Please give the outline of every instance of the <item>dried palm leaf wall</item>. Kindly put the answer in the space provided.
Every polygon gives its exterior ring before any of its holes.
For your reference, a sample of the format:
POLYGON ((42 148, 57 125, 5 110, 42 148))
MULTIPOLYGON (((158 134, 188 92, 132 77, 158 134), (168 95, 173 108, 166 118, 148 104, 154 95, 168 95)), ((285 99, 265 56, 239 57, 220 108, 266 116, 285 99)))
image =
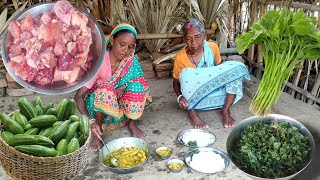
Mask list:
MULTIPOLYGON (((306 13, 311 16, 315 16, 318 20, 318 27, 320 24, 319 12, 320 8, 320 0, 310 0, 290 1, 280 0, 276 1, 256 0, 237 0, 238 2, 232 5, 238 4, 238 7, 233 7, 240 10, 235 16, 233 30, 234 28, 235 36, 239 34, 248 30, 250 26, 255 20, 263 15, 266 11, 271 10, 275 10, 284 8, 289 7, 293 11, 297 11, 301 9, 306 13)), ((319 66, 320 60, 315 60, 311 61, 306 59, 301 64, 300 68, 295 69, 293 74, 289 80, 290 85, 285 88, 285 91, 293 96, 298 99, 310 104, 315 104, 311 97, 320 97, 320 83, 319 66)), ((263 57, 261 52, 258 46, 254 46, 248 50, 247 55, 250 59, 254 60, 257 65, 263 67, 263 57)), ((250 65, 250 73, 257 77, 261 78, 263 72, 258 68, 256 66, 250 65)), ((235 2, 235 0, 228 0, 231 1, 235 2)))

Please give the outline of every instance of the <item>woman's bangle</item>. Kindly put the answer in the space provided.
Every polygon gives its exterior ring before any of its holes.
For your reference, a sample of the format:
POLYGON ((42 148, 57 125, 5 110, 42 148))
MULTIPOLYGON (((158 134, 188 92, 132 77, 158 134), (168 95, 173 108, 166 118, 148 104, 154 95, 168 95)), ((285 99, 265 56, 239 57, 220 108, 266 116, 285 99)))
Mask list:
POLYGON ((183 95, 182 94, 177 97, 177 102, 180 103, 180 99, 183 95))
POLYGON ((91 119, 89 120, 90 124, 91 126, 93 122, 94 124, 95 120, 96 119, 91 119))

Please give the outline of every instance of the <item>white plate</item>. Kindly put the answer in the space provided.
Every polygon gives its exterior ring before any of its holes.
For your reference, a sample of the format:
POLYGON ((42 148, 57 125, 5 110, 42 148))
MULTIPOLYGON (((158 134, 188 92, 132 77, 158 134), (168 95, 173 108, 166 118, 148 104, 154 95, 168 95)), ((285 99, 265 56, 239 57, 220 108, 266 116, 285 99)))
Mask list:
MULTIPOLYGON (((185 157, 185 163, 192 169, 196 171, 201 173, 212 174, 220 172, 225 170, 228 166, 230 162, 229 158, 228 157, 224 152, 218 149, 206 147, 202 148, 199 148, 193 149, 188 152, 185 157), (205 154, 212 153, 212 156, 220 157, 224 160, 223 164, 224 166, 220 169, 222 170, 217 170, 213 169, 209 170, 201 169, 204 167, 198 166, 197 166, 193 163, 191 163, 194 159, 195 154, 201 154, 201 153, 205 154)), ((200 162, 206 164, 206 167, 212 167, 216 164, 213 163, 219 163, 215 161, 207 157, 207 158, 200 162)))
POLYGON ((183 131, 177 136, 177 140, 182 144, 188 147, 194 148, 201 147, 206 147, 210 146, 214 144, 216 140, 216 138, 214 134, 208 131, 199 129, 188 129, 183 131), (196 145, 192 145, 194 144, 195 141, 196 143, 196 145))

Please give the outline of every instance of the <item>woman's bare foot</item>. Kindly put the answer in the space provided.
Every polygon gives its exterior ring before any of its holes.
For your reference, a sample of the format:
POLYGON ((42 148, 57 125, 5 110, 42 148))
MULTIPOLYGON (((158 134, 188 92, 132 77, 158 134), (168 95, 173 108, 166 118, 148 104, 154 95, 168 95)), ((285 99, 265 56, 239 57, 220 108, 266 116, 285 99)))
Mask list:
POLYGON ((230 112, 229 110, 223 110, 220 112, 220 116, 222 120, 222 122, 224 127, 227 128, 231 127, 236 124, 236 121, 231 117, 230 112))
POLYGON ((133 120, 129 120, 128 127, 128 129, 132 137, 134 137, 141 138, 146 136, 142 130, 138 128, 135 121, 133 120))
POLYGON ((192 110, 188 112, 188 114, 189 120, 191 124, 194 127, 192 128, 201 129, 206 129, 210 127, 203 121, 202 121, 195 110, 192 110))
POLYGON ((96 151, 100 150, 103 146, 103 144, 100 139, 99 139, 95 136, 93 134, 92 140, 90 144, 91 148, 95 151, 96 151))

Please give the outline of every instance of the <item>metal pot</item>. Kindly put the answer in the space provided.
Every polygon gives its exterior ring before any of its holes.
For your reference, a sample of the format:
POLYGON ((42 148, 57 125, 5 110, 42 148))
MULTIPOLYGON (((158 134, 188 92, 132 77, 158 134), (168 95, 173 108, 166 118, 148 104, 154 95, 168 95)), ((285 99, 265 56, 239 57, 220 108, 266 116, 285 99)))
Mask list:
MULTIPOLYGON (((242 130, 250 124, 254 122, 261 121, 269 124, 271 119, 278 122, 286 122, 295 127, 299 129, 299 130, 304 136, 308 137, 309 143, 311 147, 311 151, 310 155, 307 160, 307 164, 299 171, 289 176, 280 178, 274 178, 277 180, 285 180, 293 178, 295 176, 301 172, 311 163, 315 150, 315 144, 313 136, 305 126, 296 120, 287 116, 276 114, 269 114, 269 115, 261 117, 262 116, 255 116, 245 119, 235 126, 229 135, 227 139, 227 152, 229 157, 232 162, 236 165, 233 158, 231 154, 232 147, 238 142, 236 142, 237 138, 241 135, 242 130)), ((243 172, 253 179, 262 180, 266 180, 269 178, 263 178, 252 175, 242 171, 243 172)))
POLYGON ((123 137, 125 138, 120 138, 112 141, 106 144, 111 152, 112 152, 121 148, 126 147, 136 147, 145 151, 146 155, 146 157, 145 161, 133 167, 129 168, 116 168, 108 166, 103 163, 104 161, 104 159, 109 153, 106 147, 103 147, 100 151, 99 156, 99 160, 102 165, 107 169, 115 173, 122 174, 126 174, 134 172, 139 170, 145 164, 148 159, 150 155, 150 147, 148 143, 147 143, 143 140, 139 138, 129 137, 123 137))
MULTIPOLYGON (((17 82, 22 86, 28 89, 39 93, 46 94, 64 94, 78 89, 83 86, 93 78, 96 73, 97 73, 103 62, 106 48, 105 45, 105 39, 104 34, 101 28, 93 16, 88 12, 80 8, 75 7, 76 10, 81 12, 85 14, 88 18, 88 25, 91 29, 92 37, 92 42, 90 48, 93 53, 94 59, 92 63, 91 67, 85 74, 82 79, 70 84, 68 83, 55 83, 51 85, 43 86, 30 82, 25 81, 18 77, 7 65, 9 58, 8 56, 9 52, 9 47, 5 46, 13 39, 8 36, 8 32, 7 30, 4 32, 2 45, 1 46, 1 53, 3 60, 3 62, 8 72, 16 82, 17 82)), ((45 3, 37 4, 26 9, 13 18, 13 20, 20 19, 24 18, 27 15, 34 17, 41 15, 46 12, 52 11, 54 6, 54 2, 45 3)))

